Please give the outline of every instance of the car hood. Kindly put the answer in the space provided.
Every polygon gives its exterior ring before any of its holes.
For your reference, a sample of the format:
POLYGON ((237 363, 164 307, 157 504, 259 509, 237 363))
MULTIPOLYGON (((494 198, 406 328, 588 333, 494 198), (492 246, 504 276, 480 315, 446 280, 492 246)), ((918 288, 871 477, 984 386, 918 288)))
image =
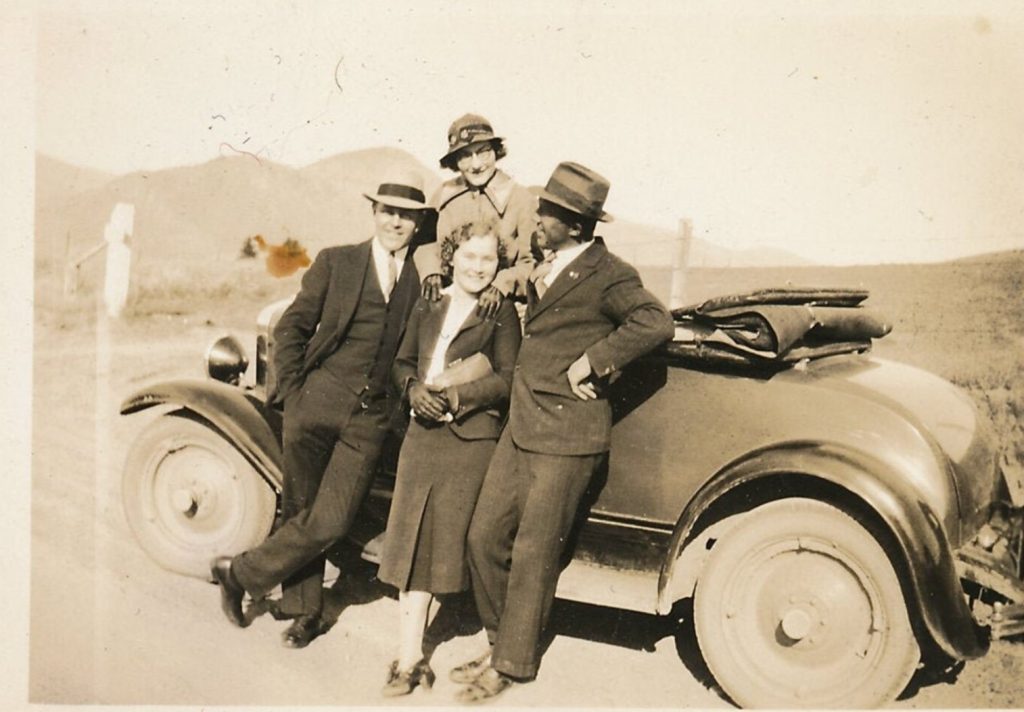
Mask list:
POLYGON ((867 399, 900 415, 916 427, 927 440, 944 455, 950 465, 950 476, 955 487, 962 517, 972 520, 985 514, 982 510, 991 501, 997 482, 997 454, 992 426, 964 392, 939 376, 913 366, 874 357, 847 355, 813 361, 802 367, 779 374, 781 378, 809 378, 818 386, 867 399))

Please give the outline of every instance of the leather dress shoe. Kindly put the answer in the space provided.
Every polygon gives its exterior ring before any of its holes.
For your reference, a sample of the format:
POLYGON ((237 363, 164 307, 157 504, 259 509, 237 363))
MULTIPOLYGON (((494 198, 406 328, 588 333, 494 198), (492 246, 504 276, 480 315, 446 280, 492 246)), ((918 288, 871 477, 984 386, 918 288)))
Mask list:
POLYGON ((246 592, 234 575, 231 569, 231 556, 217 556, 211 563, 211 575, 219 587, 221 598, 221 607, 224 614, 231 623, 239 627, 246 627, 249 623, 244 616, 242 608, 242 601, 246 592))
POLYGON ((498 671, 492 667, 488 666, 473 682, 457 692, 456 699, 461 703, 480 703, 496 697, 519 681, 514 678, 510 677, 498 671))
POLYGON ((297 617, 282 635, 282 643, 285 647, 299 649, 307 646, 325 630, 318 614, 304 614, 297 617))
POLYGON ((492 652, 488 651, 477 658, 451 669, 449 673, 449 679, 453 682, 460 684, 468 684, 474 682, 484 671, 490 667, 491 653, 492 652))
POLYGON ((383 697, 392 697, 410 694, 416 686, 421 685, 427 690, 431 689, 435 679, 435 674, 426 659, 422 659, 406 670, 398 670, 398 660, 393 661, 390 667, 387 680, 382 690, 383 697))

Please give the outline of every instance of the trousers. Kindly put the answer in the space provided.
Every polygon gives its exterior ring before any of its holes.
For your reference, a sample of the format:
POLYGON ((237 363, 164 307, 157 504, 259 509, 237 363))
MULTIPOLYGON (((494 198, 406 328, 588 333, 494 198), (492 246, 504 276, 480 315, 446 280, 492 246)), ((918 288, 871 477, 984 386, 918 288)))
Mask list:
POLYGON ((232 569, 239 582, 254 599, 264 596, 278 584, 284 587, 280 610, 287 615, 320 614, 323 604, 324 552, 347 533, 371 485, 390 424, 385 399, 353 399, 351 389, 346 392, 320 370, 310 375, 302 389, 286 403, 283 438, 285 480, 282 501, 283 524, 260 545, 233 558, 232 569))
POLYGON ((536 453, 519 449, 507 428, 500 438, 486 475, 468 533, 469 567, 478 612, 492 647, 491 665, 500 672, 518 678, 534 678, 539 664, 539 643, 550 613, 565 548, 583 496, 594 472, 606 453, 572 456, 536 453))

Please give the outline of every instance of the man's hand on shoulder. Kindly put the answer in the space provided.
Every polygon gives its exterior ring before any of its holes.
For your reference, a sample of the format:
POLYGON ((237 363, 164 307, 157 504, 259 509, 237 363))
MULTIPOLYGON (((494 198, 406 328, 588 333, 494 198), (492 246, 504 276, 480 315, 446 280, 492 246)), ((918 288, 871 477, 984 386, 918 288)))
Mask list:
POLYGON ((440 274, 430 274, 423 278, 421 286, 421 294, 423 298, 429 301, 437 301, 441 298, 442 278, 440 274))
POLYGON ((476 311, 479 317, 485 319, 490 319, 495 317, 502 303, 503 295, 501 291, 492 284, 482 291, 479 296, 476 311))
POLYGON ((571 364, 567 372, 567 376, 573 393, 582 400, 589 400, 596 399, 597 395, 595 387, 593 383, 586 380, 593 374, 589 359, 585 353, 572 364, 571 364))

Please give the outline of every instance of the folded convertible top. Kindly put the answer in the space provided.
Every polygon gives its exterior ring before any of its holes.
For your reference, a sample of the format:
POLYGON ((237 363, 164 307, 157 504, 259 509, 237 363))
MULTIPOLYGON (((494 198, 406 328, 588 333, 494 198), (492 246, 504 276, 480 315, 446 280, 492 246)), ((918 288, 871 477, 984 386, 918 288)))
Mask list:
POLYGON ((871 340, 889 334, 892 326, 876 312, 860 305, 868 296, 867 290, 800 288, 779 288, 719 297, 694 305, 673 310, 677 334, 668 347, 669 353, 712 363, 785 366, 806 359, 848 352, 865 351, 870 348, 871 340))

